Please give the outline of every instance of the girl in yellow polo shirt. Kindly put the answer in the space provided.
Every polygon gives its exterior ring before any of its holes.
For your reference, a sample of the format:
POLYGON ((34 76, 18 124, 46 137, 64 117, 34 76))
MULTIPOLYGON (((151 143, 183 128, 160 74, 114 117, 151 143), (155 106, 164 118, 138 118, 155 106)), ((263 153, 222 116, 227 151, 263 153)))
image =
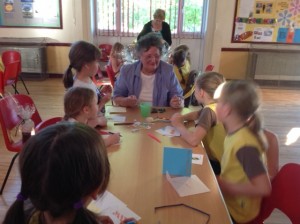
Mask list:
POLYGON ((227 132, 227 135, 224 142, 224 150, 221 162, 221 173, 218 179, 219 185, 222 191, 228 209, 235 223, 247 223, 254 219, 258 214, 260 210, 260 206, 262 197, 268 195, 271 190, 271 186, 268 174, 265 165, 265 150, 267 146, 257 113, 260 104, 260 100, 257 93, 258 89, 254 83, 244 80, 234 81, 225 83, 221 90, 221 94, 219 98, 216 110, 218 118, 222 121, 227 132), (252 129, 247 124, 251 117, 257 124, 251 125, 252 129))
POLYGON ((188 143, 193 146, 196 146, 202 142, 210 160, 213 169, 215 174, 218 175, 220 174, 220 162, 222 157, 223 151, 223 144, 226 134, 222 123, 218 121, 215 111, 216 107, 216 102, 213 98, 215 91, 220 84, 224 82, 224 78, 221 74, 214 72, 207 72, 200 75, 197 79, 195 83, 195 96, 198 102, 203 104, 205 108, 183 115, 179 113, 175 113, 171 118, 172 125, 180 132, 182 138, 188 143), (189 130, 184 126, 184 121, 197 121, 195 130, 189 130))

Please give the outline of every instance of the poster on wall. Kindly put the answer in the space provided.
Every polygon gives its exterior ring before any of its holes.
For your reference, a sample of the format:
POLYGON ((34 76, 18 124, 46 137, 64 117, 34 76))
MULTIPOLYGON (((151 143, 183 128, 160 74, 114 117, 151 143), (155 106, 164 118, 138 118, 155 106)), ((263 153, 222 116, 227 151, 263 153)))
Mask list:
POLYGON ((232 38, 232 43, 275 43, 296 44, 300 44, 300 0, 236 0, 236 5, 232 38))
POLYGON ((15 0, 0 0, 1 4, 0 11, 0 27, 4 27, 33 28, 45 28, 62 29, 62 17, 61 0, 15 0))

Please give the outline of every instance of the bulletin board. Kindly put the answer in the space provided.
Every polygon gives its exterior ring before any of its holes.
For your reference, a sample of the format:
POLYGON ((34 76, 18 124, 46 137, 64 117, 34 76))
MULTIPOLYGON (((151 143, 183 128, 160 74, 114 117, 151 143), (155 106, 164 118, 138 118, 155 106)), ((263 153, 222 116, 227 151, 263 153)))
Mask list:
POLYGON ((296 44, 300 44, 300 0, 236 0, 236 4, 233 29, 232 34, 232 42, 237 43, 273 43, 296 44))
POLYGON ((45 28, 62 29, 62 19, 61 0, 0 0, 0 27, 4 27, 33 28, 45 28))

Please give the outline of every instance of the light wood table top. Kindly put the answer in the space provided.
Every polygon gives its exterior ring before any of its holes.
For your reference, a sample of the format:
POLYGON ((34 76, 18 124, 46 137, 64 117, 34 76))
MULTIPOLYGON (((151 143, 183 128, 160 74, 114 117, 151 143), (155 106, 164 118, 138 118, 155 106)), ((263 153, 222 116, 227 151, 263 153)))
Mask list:
MULTIPOLYGON (((120 145, 114 145, 108 148, 108 153, 111 166, 111 176, 108 190, 125 203, 133 211, 141 217, 140 223, 160 224, 195 223, 200 224, 204 223, 219 224, 224 224, 231 223, 230 217, 226 208, 224 201, 208 159, 203 148, 199 147, 192 147, 178 136, 172 138, 161 135, 154 131, 169 124, 160 122, 152 124, 150 129, 143 129, 133 132, 133 127, 130 125, 115 126, 113 121, 109 121, 107 129, 114 131, 119 131, 122 136, 120 145), (205 155, 203 165, 198 165, 192 164, 192 174, 196 174, 211 191, 206 193, 183 197, 180 197, 162 173, 163 151, 164 146, 184 148, 192 148, 194 153, 200 153, 205 155), (182 203, 200 210, 211 215, 208 223, 208 216, 201 214, 201 213, 183 206, 162 208, 155 211, 154 207, 182 203), (146 134, 150 132, 162 142, 160 143, 151 138, 146 134)), ((137 121, 146 121, 140 115, 139 108, 127 108, 127 112, 119 114, 126 117, 126 122, 137 121)), ((151 114, 152 117, 163 117, 168 118, 175 112, 179 112, 182 110, 167 108, 166 113, 151 114)), ((188 112, 188 109, 183 109, 182 113, 188 112)))

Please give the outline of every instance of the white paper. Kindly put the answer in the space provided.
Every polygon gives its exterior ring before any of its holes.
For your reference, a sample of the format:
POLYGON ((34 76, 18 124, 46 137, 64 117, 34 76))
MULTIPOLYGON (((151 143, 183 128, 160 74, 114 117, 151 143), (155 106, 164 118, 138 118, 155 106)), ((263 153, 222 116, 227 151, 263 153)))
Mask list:
POLYGON ((171 178, 169 174, 167 172, 167 180, 168 180, 179 195, 181 197, 197 194, 209 192, 210 191, 208 187, 195 175, 193 175, 190 177, 177 177, 171 178))
POLYGON ((126 121, 126 117, 125 116, 115 115, 111 115, 107 117, 109 118, 108 119, 112 120, 114 122, 120 122, 121 123, 126 121))
POLYGON ((127 111, 126 108, 127 107, 123 107, 111 106, 112 107, 108 107, 107 109, 109 113, 125 113, 127 111))
POLYGON ((138 221, 142 218, 139 216, 127 207, 126 206, 124 207, 120 207, 116 209, 114 208, 109 208, 101 212, 101 215, 105 215, 110 217, 112 220, 114 224, 119 224, 123 221, 128 218, 133 218, 137 221, 138 221))
POLYGON ((160 133, 162 135, 170 137, 179 136, 180 136, 180 135, 179 131, 175 128, 171 126, 166 126, 160 129, 156 130, 156 132, 160 133))
POLYGON ((192 157, 192 162, 193 164, 202 165, 203 163, 203 155, 201 154, 194 154, 193 152, 192 157))
POLYGON ((253 13, 253 10, 255 1, 253 0, 241 0, 240 2, 240 6, 238 7, 240 7, 238 11, 239 11, 239 15, 238 13, 237 17, 242 17, 246 18, 250 17, 250 13, 253 13))
POLYGON ((94 200, 89 204, 87 208, 91 211, 97 214, 106 215, 110 217, 113 220, 114 224, 118 224, 122 221, 127 218, 133 218, 138 221, 142 218, 139 216, 127 207, 127 205, 107 190, 99 199, 95 200, 94 200))

